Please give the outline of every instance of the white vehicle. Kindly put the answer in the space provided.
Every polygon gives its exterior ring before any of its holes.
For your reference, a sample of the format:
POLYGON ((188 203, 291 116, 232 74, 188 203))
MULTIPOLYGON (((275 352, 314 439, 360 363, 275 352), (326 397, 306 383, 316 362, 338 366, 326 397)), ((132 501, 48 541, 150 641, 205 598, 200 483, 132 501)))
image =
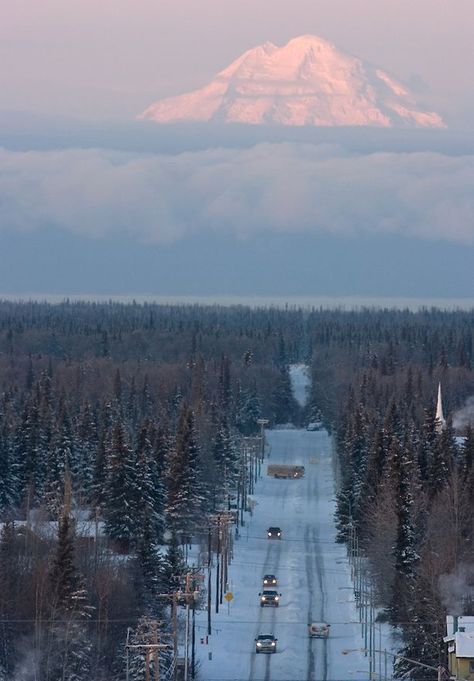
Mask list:
POLYGON ((330 628, 330 624, 318 622, 308 624, 309 634, 309 638, 328 638, 330 628))
POLYGON ((261 634, 255 640, 256 646, 255 653, 275 653, 277 640, 274 635, 265 635, 261 634))
POLYGON ((261 607, 279 607, 279 602, 281 595, 275 590, 265 589, 263 592, 259 593, 260 599, 260 603, 261 607))

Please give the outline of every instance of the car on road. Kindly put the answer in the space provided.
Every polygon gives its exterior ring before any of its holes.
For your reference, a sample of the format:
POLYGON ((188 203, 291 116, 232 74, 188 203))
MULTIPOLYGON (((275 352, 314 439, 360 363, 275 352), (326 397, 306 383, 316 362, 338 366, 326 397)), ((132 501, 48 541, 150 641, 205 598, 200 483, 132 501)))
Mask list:
POLYGON ((260 603, 261 607, 269 606, 272 607, 279 607, 279 602, 281 595, 275 590, 264 589, 263 592, 259 593, 260 599, 260 603))
POLYGON ((281 531, 280 527, 269 527, 267 531, 267 535, 269 539, 281 539, 281 531))
POLYGON ((264 587, 273 586, 277 586, 278 582, 278 581, 275 575, 271 574, 265 574, 263 578, 263 585, 264 587))
POLYGON ((328 638, 330 628, 330 624, 319 622, 313 622, 308 625, 310 638, 328 638))
POLYGON ((324 424, 320 420, 319 420, 308 423, 306 429, 308 431, 319 431, 323 429, 324 428, 324 424))
POLYGON ((255 640, 255 653, 276 653, 276 644, 278 639, 272 634, 260 634, 255 640))

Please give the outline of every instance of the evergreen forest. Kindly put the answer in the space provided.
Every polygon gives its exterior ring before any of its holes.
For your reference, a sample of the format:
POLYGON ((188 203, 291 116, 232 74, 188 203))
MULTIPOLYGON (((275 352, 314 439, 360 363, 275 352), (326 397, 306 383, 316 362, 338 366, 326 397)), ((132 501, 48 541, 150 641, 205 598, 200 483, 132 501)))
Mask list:
POLYGON ((262 417, 271 426, 290 423, 300 427, 320 418, 333 437, 339 484, 336 514, 339 540, 361 555, 374 588, 378 610, 399 632, 401 649, 406 657, 444 665, 445 614, 473 614, 474 554, 474 421, 467 405, 474 392, 474 313, 461 311, 363 309, 356 311, 293 308, 64 302, 59 304, 0 301, 0 679, 51 681, 105 681, 125 678, 126 665, 131 681, 143 680, 144 655, 126 655, 126 640, 137 640, 152 622, 160 620, 165 636, 174 628, 169 596, 181 587, 189 545, 200 543, 208 561, 218 560, 223 550, 214 520, 241 503, 245 493, 248 446, 258 442, 262 417), (308 405, 302 410, 292 396, 289 369, 293 362, 311 366, 312 387, 308 405), (441 383, 446 422, 436 420, 436 397, 441 383))

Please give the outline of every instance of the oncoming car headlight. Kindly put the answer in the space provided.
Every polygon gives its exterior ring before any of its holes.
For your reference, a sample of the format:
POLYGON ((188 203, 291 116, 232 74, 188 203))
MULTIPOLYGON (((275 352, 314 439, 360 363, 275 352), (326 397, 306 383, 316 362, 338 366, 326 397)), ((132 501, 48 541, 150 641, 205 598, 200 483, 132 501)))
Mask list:
POLYGON ((257 642, 257 646, 260 647, 262 646, 262 643, 261 642, 257 642))

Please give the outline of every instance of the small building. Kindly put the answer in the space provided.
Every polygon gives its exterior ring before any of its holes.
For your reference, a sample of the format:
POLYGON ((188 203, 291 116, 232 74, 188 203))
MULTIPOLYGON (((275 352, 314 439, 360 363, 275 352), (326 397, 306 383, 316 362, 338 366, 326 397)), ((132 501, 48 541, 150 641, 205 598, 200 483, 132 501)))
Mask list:
POLYGON ((448 647, 448 667, 451 678, 461 681, 474 681, 474 616, 455 616, 447 615, 447 635, 444 640, 448 647))

